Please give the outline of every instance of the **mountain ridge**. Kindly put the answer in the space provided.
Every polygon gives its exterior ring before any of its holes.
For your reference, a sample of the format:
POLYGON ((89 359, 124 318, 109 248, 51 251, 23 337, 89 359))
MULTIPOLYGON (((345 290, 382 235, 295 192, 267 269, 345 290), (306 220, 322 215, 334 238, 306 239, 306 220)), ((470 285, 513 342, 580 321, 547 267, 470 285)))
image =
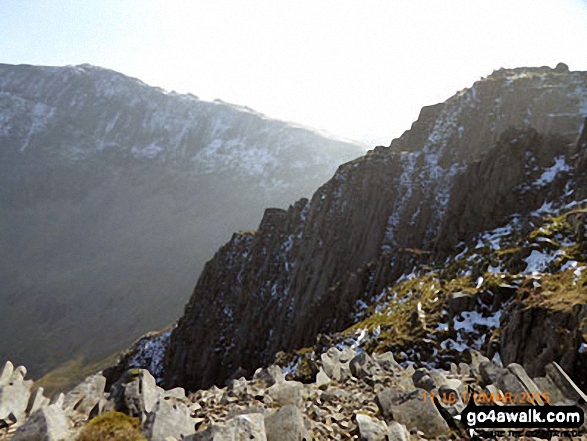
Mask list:
POLYGON ((265 117, 258 113, 218 102, 212 104, 187 95, 167 93, 115 72, 98 67, 45 67, 0 65, 0 245, 3 252, 0 273, 2 300, 7 306, 9 319, 0 324, 0 357, 25 363, 36 376, 94 346, 98 357, 125 346, 150 329, 164 326, 178 315, 206 258, 236 229, 250 229, 266 205, 281 205, 292 199, 308 194, 332 174, 339 163, 362 154, 362 146, 322 136, 315 131, 265 117), (73 347, 70 352, 62 342, 69 342, 73 347))
MULTIPOLYGON (((268 363, 276 352, 309 344, 318 333, 331 331, 348 324, 346 317, 358 302, 365 301, 390 281, 405 273, 419 256, 402 250, 420 250, 423 255, 434 253, 438 236, 451 198, 454 179, 497 143, 503 131, 517 123, 523 130, 535 126, 541 132, 558 132, 566 153, 571 148, 582 126, 587 98, 587 73, 569 71, 560 67, 554 68, 523 68, 498 72, 440 104, 424 108, 414 126, 388 148, 378 147, 362 157, 341 166, 333 178, 317 190, 310 201, 302 199, 285 211, 266 210, 257 232, 234 236, 207 265, 176 329, 172 333, 163 371, 167 387, 178 385, 195 389, 223 381, 241 368, 248 372, 260 364, 268 363)), ((442 240, 455 246, 458 241, 454 235, 442 240)), ((515 207, 527 211, 537 208, 530 204, 515 207)), ((554 148, 541 162, 553 160, 554 148)))

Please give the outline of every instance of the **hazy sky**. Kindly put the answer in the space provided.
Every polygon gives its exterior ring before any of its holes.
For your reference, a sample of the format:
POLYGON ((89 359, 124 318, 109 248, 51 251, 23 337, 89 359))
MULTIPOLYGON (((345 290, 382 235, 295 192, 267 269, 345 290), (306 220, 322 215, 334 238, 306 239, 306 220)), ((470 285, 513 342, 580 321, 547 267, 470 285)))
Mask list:
POLYGON ((417 117, 422 106, 442 101, 500 67, 554 65, 563 60, 573 70, 587 70, 587 0, 485 0, 322 1, 186 0, 0 0, 0 62, 55 65, 90 63, 119 71, 165 89, 192 93, 207 101, 217 98, 253 108, 270 116, 298 122, 349 138, 388 145, 392 138, 400 135, 417 117))

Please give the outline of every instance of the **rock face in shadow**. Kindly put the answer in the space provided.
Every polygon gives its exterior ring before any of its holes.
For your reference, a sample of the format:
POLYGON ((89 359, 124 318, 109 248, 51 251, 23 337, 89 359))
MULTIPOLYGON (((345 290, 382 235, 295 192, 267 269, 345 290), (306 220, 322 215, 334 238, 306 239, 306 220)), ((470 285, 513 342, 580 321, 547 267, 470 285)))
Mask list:
POLYGON ((310 344, 318 333, 343 329, 351 323, 352 313, 361 302, 374 299, 383 288, 411 269, 416 262, 426 261, 462 239, 510 215, 539 208, 546 196, 559 191, 549 178, 553 171, 568 172, 573 166, 574 144, 587 109, 587 74, 545 68, 529 69, 500 70, 441 104, 424 108, 412 128, 386 148, 378 147, 363 157, 341 166, 333 178, 318 190, 310 200, 302 199, 286 210, 267 209, 257 231, 236 234, 206 265, 183 316, 171 336, 164 367, 165 384, 195 389, 222 382, 238 370, 249 372, 271 359, 276 352, 310 344), (516 198, 524 195, 524 186, 532 196, 521 206, 516 198), (475 211, 475 203, 489 205, 475 211), (556 136, 540 134, 555 131, 556 136))
POLYGON ((113 71, 87 65, 63 67, 15 66, 0 64, 0 262, 0 302, 4 314, 0 324, 0 360, 10 358, 26 364, 36 376, 91 349, 96 358, 128 345, 143 332, 165 326, 179 315, 204 264, 235 230, 254 228, 267 205, 286 206, 290 201, 311 194, 335 172, 337 166, 364 153, 362 146, 330 138, 310 129, 268 118, 249 109, 217 101, 205 102, 192 95, 169 93, 113 71))

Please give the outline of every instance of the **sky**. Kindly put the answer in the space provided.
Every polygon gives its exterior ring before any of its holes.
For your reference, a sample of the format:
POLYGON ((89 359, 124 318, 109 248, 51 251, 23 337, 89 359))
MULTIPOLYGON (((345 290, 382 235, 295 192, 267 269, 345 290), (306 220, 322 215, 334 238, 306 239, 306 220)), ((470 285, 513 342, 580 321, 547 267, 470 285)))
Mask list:
POLYGON ((52 65, 71 65, 87 63, 112 69, 140 79, 148 84, 183 93, 189 92, 205 100, 217 99, 249 107, 272 117, 295 122, 371 145, 388 145, 416 120, 422 106, 439 103, 500 67, 541 66, 566 62, 572 70, 587 70, 587 0, 454 0, 353 1, 339 0, 297 0, 288 2, 251 0, 0 0, 0 63, 52 65))

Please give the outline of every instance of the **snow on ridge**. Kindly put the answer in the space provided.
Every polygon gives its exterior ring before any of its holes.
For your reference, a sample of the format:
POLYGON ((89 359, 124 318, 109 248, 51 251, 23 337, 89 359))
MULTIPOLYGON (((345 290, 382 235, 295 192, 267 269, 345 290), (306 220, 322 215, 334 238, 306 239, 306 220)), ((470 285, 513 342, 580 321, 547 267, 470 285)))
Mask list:
POLYGON ((545 169, 541 176, 535 181, 535 185, 542 186, 552 183, 558 174, 562 172, 570 171, 571 167, 566 162, 565 157, 561 155, 561 156, 555 158, 555 164, 549 168, 545 169))

